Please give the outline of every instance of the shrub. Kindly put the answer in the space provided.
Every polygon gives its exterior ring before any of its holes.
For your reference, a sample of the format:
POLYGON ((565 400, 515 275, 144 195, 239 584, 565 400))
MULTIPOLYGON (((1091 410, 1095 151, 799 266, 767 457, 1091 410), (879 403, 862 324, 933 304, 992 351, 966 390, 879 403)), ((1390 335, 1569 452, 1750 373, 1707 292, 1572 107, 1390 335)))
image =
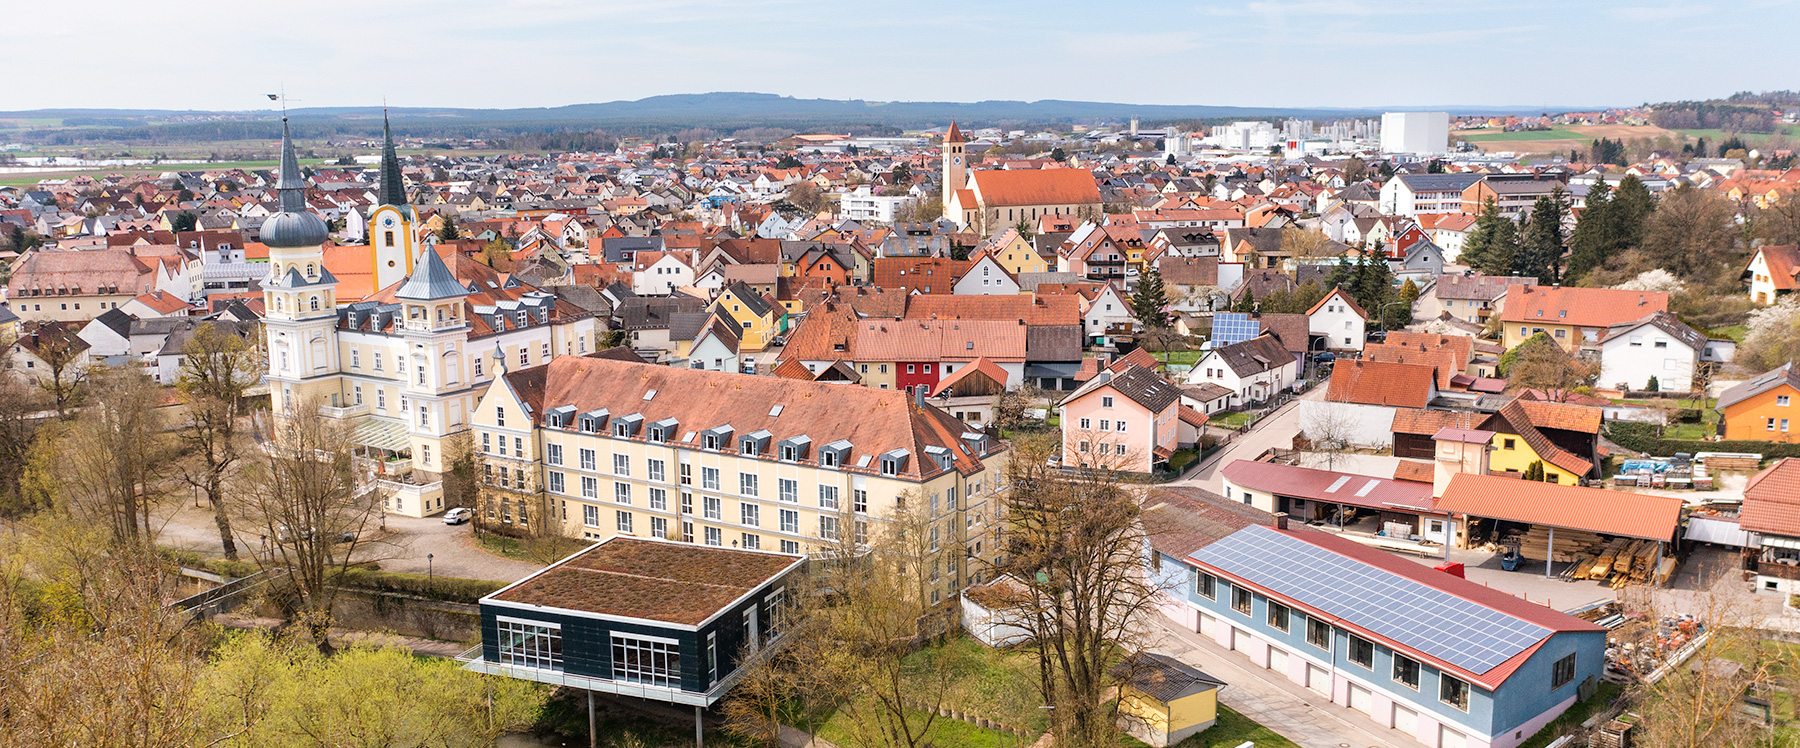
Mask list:
POLYGON ((1654 456, 1668 456, 1682 451, 1691 454, 1704 451, 1715 452, 1759 453, 1766 459, 1786 457, 1800 457, 1800 443, 1783 443, 1749 440, 1705 441, 1666 439, 1658 435, 1658 427, 1653 424, 1630 422, 1611 422, 1606 428, 1606 438, 1626 449, 1654 456))
POLYGON ((1696 408, 1683 408, 1674 411, 1673 416, 1674 420, 1678 423, 1701 423, 1703 419, 1703 415, 1701 410, 1696 408))
POLYGON ((391 572, 351 569, 340 578, 339 585, 343 587, 411 595, 449 602, 474 603, 484 596, 502 588, 506 583, 502 582, 391 572))

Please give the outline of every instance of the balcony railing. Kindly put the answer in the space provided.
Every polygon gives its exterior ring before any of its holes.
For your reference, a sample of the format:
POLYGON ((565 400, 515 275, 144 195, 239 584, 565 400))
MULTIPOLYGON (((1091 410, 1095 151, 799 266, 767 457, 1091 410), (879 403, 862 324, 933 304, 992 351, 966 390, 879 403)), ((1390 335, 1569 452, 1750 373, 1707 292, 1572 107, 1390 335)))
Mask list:
POLYGON ((367 403, 359 403, 342 406, 320 406, 320 414, 328 418, 341 419, 367 414, 369 410, 367 403))
POLYGON ((1756 565, 1756 574, 1788 580, 1800 580, 1800 565, 1792 565, 1782 564, 1775 561, 1758 561, 1756 565))

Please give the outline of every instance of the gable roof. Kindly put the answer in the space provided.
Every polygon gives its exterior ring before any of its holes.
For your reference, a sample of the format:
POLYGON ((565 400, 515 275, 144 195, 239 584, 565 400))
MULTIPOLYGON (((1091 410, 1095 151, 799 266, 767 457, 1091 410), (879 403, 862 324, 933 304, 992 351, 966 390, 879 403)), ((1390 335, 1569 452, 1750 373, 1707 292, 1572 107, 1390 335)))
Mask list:
MULTIPOLYGON (((1540 430, 1525 406, 1546 406, 1554 404, 1514 399, 1498 412, 1543 461, 1569 472, 1578 477, 1585 476, 1594 465, 1589 459, 1570 453, 1548 439, 1540 430)), ((1576 406, 1567 407, 1594 411, 1597 421, 1599 410, 1576 406)), ((1555 418, 1553 414, 1546 412, 1544 417, 1555 418)))
POLYGON ((983 206, 991 209, 995 207, 1082 204, 1097 204, 1102 202, 1098 188, 1091 172, 1084 169, 1063 168, 1057 169, 1014 170, 980 170, 969 173, 972 189, 979 195, 983 206))
POLYGON ((1222 469, 1222 475, 1235 484, 1275 495, 1382 510, 1434 513, 1434 502, 1431 486, 1372 476, 1250 460, 1236 460, 1222 469))
POLYGON ((1424 408, 1430 403, 1434 385, 1435 367, 1419 365, 1373 361, 1340 359, 1335 361, 1326 397, 1326 401, 1412 408, 1424 408))
POLYGON ((1796 390, 1800 390, 1800 368, 1795 367, 1794 362, 1789 362, 1775 369, 1732 387, 1722 392, 1715 407, 1721 410, 1745 400, 1785 385, 1796 390))
POLYGON ((1175 558, 1184 558, 1203 547, 1250 525, 1271 523, 1274 519, 1271 514, 1248 504, 1231 500, 1198 487, 1162 485, 1153 487, 1145 498, 1142 520, 1148 542, 1156 550, 1175 558))
POLYGON ((1395 412, 1391 428, 1392 433, 1431 436, 1446 428, 1470 430, 1481 429, 1493 418, 1492 414, 1455 411, 1434 410, 1411 408, 1400 408, 1395 412))
POLYGON ((1214 351, 1239 378, 1272 370, 1296 362, 1293 354, 1276 338, 1268 333, 1249 340, 1225 346, 1214 351))
POLYGON ((1309 317, 1325 306, 1331 299, 1336 298, 1343 302, 1360 317, 1367 320, 1369 316, 1352 297, 1340 286, 1334 286, 1329 292, 1304 314, 1309 317))
POLYGON ((1789 245, 1787 246, 1763 246, 1758 249, 1769 272, 1770 282, 1777 291, 1793 290, 1800 287, 1800 246, 1789 245))
POLYGON ((1164 704, 1225 686, 1224 682, 1170 656, 1148 651, 1140 651, 1130 655, 1128 659, 1115 665, 1112 672, 1117 677, 1129 677, 1129 687, 1164 704))
POLYGON ((1750 478, 1744 490, 1744 500, 1740 516, 1740 525, 1743 529, 1762 533, 1800 538, 1800 458, 1781 458, 1750 478))
POLYGON ((1474 516, 1576 529, 1597 533, 1653 540, 1668 540, 1672 537, 1683 508, 1683 501, 1677 498, 1522 480, 1505 476, 1459 473, 1454 476, 1438 502, 1439 510, 1474 516))
POLYGON ((1522 323, 1557 324, 1587 327, 1605 327, 1642 318, 1654 312, 1667 310, 1669 294, 1662 292, 1576 287, 1508 286, 1501 315, 1505 323, 1522 323))

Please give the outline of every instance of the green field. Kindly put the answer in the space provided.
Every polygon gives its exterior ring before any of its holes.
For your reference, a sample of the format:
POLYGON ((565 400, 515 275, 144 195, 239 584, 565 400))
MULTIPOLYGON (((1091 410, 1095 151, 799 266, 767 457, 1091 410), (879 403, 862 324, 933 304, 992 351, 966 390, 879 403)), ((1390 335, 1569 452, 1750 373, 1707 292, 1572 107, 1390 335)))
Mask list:
MULTIPOLYGON (((1722 140, 1735 135, 1747 143, 1754 141, 1760 142, 1772 136, 1772 133, 1731 133, 1718 129, 1684 129, 1674 131, 1682 134, 1691 139, 1698 138, 1704 138, 1715 146, 1722 140)), ((1788 137, 1800 136, 1800 126, 1787 126, 1781 131, 1788 137)))
POLYGON ((1560 128, 1554 128, 1547 130, 1484 133, 1478 134, 1452 134, 1452 140, 1471 142, 1527 141, 1546 140, 1585 139, 1583 135, 1571 130, 1560 128))
MULTIPOLYGON (((180 163, 92 169, 73 171, 49 171, 0 175, 0 186, 26 187, 34 185, 45 179, 67 179, 79 176, 100 177, 111 174, 140 175, 154 175, 170 171, 213 171, 235 169, 255 170, 260 169, 276 169, 278 161, 225 161, 206 163, 180 163)), ((336 159, 300 159, 301 164, 316 166, 332 164, 336 159)))

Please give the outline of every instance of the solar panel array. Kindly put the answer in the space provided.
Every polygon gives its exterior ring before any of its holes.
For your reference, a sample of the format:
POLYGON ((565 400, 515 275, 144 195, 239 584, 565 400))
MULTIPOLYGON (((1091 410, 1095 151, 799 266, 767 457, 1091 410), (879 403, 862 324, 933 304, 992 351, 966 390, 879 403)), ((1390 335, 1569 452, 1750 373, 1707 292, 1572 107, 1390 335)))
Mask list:
POLYGON ((1550 635, 1549 629, 1446 593, 1419 582, 1337 554, 1255 524, 1193 553, 1196 559, 1307 606, 1351 622, 1378 635, 1474 673, 1483 674, 1550 635))
POLYGON ((1250 340, 1260 335, 1260 322, 1250 319, 1248 315, 1243 313, 1216 313, 1213 320, 1212 337, 1215 348, 1250 340))

